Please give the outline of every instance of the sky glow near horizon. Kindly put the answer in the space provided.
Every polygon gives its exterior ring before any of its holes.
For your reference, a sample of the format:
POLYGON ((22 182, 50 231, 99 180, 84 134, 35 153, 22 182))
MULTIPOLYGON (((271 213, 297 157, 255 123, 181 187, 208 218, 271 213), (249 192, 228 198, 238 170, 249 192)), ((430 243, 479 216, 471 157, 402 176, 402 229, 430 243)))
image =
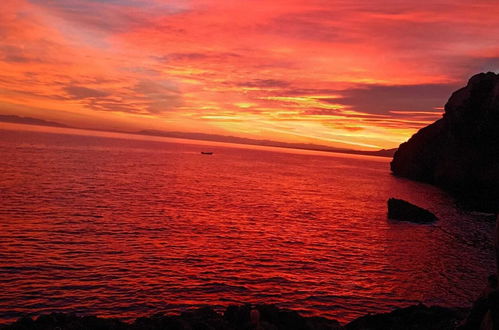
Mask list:
POLYGON ((0 4, 0 113, 31 116, 81 127, 134 130, 151 129, 219 134, 292 142, 307 142, 354 149, 375 149, 396 147, 418 129, 441 117, 443 107, 451 92, 465 85, 468 78, 479 71, 499 71, 499 2, 489 0, 467 1, 459 0, 425 1, 261 0, 244 1, 240 0, 86 0, 3 0, 0 4))

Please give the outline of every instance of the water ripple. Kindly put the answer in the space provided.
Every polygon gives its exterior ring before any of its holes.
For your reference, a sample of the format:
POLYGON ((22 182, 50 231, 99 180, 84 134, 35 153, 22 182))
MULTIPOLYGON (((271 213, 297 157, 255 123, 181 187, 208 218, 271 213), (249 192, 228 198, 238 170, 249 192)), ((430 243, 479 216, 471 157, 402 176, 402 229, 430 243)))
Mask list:
POLYGON ((0 323, 24 315, 57 311, 78 312, 127 318, 159 311, 179 311, 208 304, 222 307, 230 303, 255 302, 273 302, 314 315, 330 316, 345 321, 367 312, 379 312, 421 301, 452 306, 465 306, 480 292, 485 278, 494 268, 492 239, 493 225, 485 216, 460 212, 454 208, 452 200, 439 190, 429 186, 395 178, 389 174, 388 160, 346 155, 309 155, 213 146, 214 156, 204 157, 199 153, 207 146, 155 141, 139 141, 111 138, 0 130, 0 153, 9 157, 0 157, 0 191, 2 198, 0 217, 0 323), (441 218, 436 226, 422 226, 386 221, 386 199, 393 196, 406 199, 434 211, 441 218))

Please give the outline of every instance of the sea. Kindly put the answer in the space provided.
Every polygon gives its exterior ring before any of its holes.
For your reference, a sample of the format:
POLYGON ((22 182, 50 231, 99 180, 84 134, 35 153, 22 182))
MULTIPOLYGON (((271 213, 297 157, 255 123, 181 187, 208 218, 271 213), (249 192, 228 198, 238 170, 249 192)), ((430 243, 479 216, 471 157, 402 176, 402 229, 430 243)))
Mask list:
POLYGON ((390 174, 389 158, 270 147, 244 145, 105 132, 0 123, 0 323, 10 322, 22 316, 33 316, 54 312, 70 312, 131 320, 137 317, 161 312, 174 313, 208 305, 220 310, 231 304, 273 303, 308 315, 323 316, 346 322, 367 313, 384 312, 418 303, 456 307, 468 307, 486 285, 486 277, 495 270, 493 242, 494 222, 491 215, 461 211, 450 196, 433 186, 396 177, 390 174), (391 197, 401 198, 433 211, 440 220, 430 225, 421 225, 387 219, 387 200, 391 197))

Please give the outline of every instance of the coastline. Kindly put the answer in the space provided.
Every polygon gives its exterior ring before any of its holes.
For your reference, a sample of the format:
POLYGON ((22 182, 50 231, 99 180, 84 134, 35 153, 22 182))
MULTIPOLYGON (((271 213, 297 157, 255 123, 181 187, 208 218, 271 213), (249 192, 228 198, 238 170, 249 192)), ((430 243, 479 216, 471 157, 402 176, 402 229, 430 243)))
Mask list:
POLYGON ((399 308, 387 313, 367 314, 356 319, 346 324, 341 324, 336 320, 323 317, 306 317, 293 310, 280 308, 272 304, 254 305, 247 304, 245 305, 229 305, 223 313, 216 312, 212 307, 206 307, 173 315, 167 315, 160 313, 149 316, 138 317, 135 321, 128 323, 115 318, 107 318, 89 315, 79 315, 67 313, 56 313, 41 315, 36 318, 24 317, 10 324, 0 325, 0 330, 59 329, 77 329, 81 330, 92 329, 121 329, 125 330, 170 329, 222 329, 227 330, 250 329, 291 329, 316 330, 320 329, 343 330, 396 330, 400 329, 427 330, 453 330, 466 316, 469 310, 436 306, 427 306, 422 304, 399 308))

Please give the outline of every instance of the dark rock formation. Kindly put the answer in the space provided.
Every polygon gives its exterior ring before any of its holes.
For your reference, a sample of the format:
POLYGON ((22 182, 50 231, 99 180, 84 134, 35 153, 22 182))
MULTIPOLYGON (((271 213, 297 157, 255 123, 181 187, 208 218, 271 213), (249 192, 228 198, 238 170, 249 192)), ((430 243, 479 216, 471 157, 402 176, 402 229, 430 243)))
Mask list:
POLYGON ((390 219, 424 224, 433 222, 437 220, 437 218, 434 214, 429 211, 405 201, 400 199, 390 198, 388 201, 388 218, 390 219))
POLYGON ((189 312, 185 312, 178 315, 170 316, 159 314, 149 317, 139 317, 132 323, 126 323, 116 319, 109 319, 92 316, 78 316, 71 314, 54 313, 49 315, 43 315, 34 320, 30 318, 22 318, 10 325, 0 326, 0 330, 29 330, 33 329, 40 330, 66 329, 91 330, 157 330, 161 329, 184 330, 207 330, 211 329, 230 330, 268 329, 275 330, 340 330, 344 329, 337 321, 319 317, 304 317, 293 311, 279 308, 274 305, 259 305, 255 306, 244 305, 240 306, 229 306, 223 315, 208 307, 189 312))
POLYGON ((456 326, 464 317, 463 313, 459 311, 436 306, 430 307, 421 304, 395 310, 389 313, 363 316, 353 321, 345 326, 346 330, 399 330, 414 329, 437 330, 455 330, 456 326))
POLYGON ((499 75, 490 72, 475 75, 469 81, 466 87, 454 92, 445 106, 445 114, 441 119, 419 131, 406 142, 400 145, 391 163, 391 171, 396 175, 437 185, 453 193, 463 205, 473 209, 494 211, 499 205, 499 75))
POLYGON ((337 321, 319 317, 304 317, 293 311, 279 308, 274 305, 240 306, 229 306, 223 315, 208 307, 174 316, 169 316, 158 314, 148 317, 137 318, 134 323, 126 323, 116 319, 109 319, 92 316, 77 316, 73 314, 54 313, 49 315, 43 315, 34 320, 30 318, 22 318, 12 324, 0 326, 0 330, 51 330, 55 329, 68 330, 76 329, 81 330, 155 330, 161 329, 184 330, 202 330, 206 329, 219 330, 247 330, 251 329, 274 330, 375 330, 379 329, 387 330, 410 329, 414 330, 449 329, 454 329, 453 325, 464 319, 464 313, 456 310, 439 307, 428 307, 421 305, 398 309, 390 313, 362 316, 343 327, 337 321))

